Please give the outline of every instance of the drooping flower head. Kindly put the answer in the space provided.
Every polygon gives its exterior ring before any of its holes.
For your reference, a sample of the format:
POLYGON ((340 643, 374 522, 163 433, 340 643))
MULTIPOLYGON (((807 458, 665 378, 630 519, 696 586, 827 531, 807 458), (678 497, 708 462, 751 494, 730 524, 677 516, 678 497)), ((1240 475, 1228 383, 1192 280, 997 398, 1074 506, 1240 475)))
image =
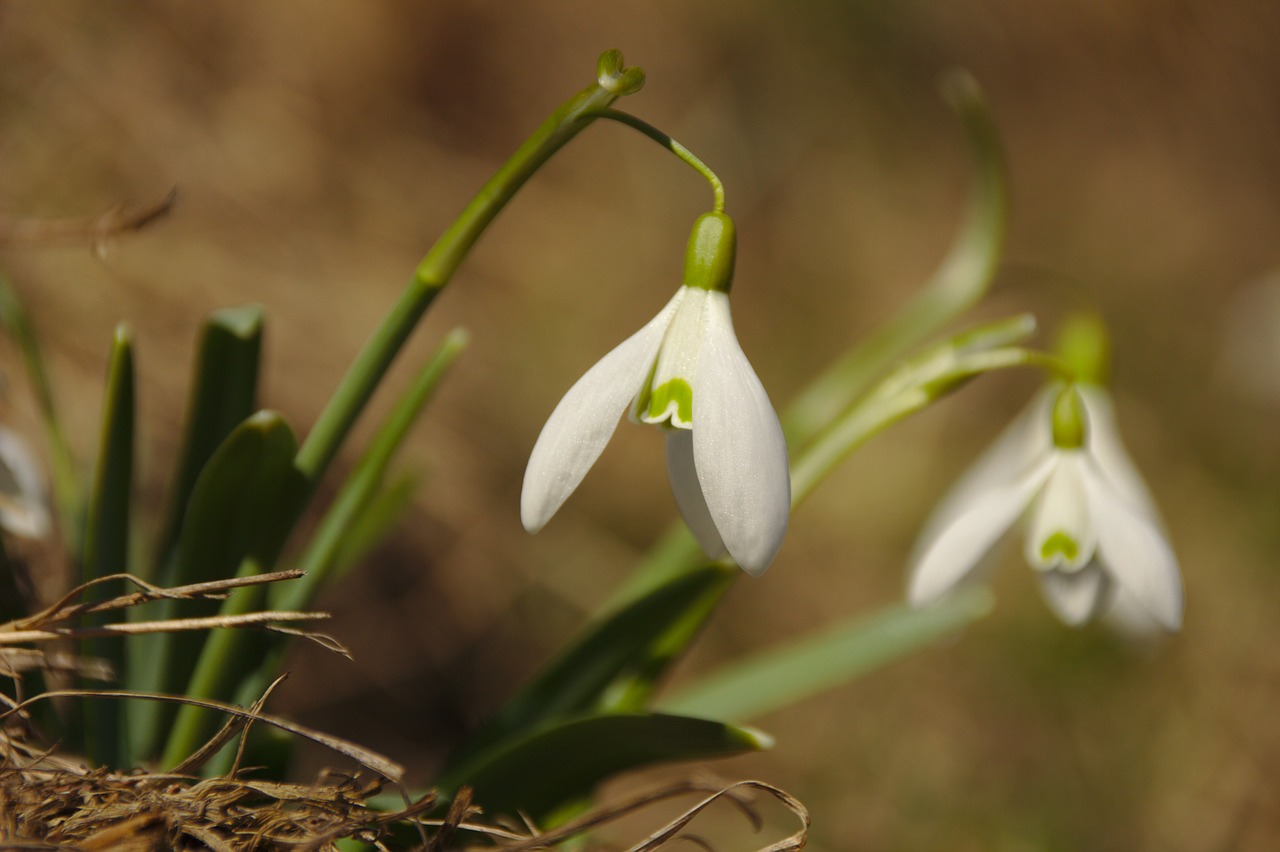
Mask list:
POLYGON ((908 595, 911 604, 921 605, 941 597, 969 577, 991 548, 1020 517, 1028 518, 1024 557, 1038 575, 1044 597, 1062 620, 1075 626, 1116 608, 1141 615, 1168 630, 1178 630, 1182 620, 1183 598, 1180 570, 1150 495, 1120 442, 1109 398, 1099 386, 1069 385, 1048 388, 954 487, 927 524, 912 561, 908 595))
POLYGON ((760 382, 740 348, 733 329, 728 299, 734 268, 736 237, 733 221, 722 212, 704 214, 695 223, 687 250, 683 285, 655 318, 599 361, 572 386, 550 416, 533 449, 525 475, 521 500, 522 523, 529 532, 539 531, 578 486, 607 443, 625 410, 634 421, 656 425, 666 430, 667 464, 672 490, 681 513, 703 550, 713 560, 727 554, 748 573, 759 575, 771 564, 784 536, 790 508, 790 484, 787 451, 778 419, 760 382))

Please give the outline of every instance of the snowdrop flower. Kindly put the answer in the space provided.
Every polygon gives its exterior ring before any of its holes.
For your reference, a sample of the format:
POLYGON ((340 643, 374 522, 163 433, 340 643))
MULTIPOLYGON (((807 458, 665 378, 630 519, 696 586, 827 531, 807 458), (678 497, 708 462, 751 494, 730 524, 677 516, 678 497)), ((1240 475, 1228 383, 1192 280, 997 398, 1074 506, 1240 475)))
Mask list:
POLYGON ((683 285, 654 319, 595 364, 564 396, 543 428, 528 462, 521 498, 522 523, 530 533, 542 528, 580 483, 609 440, 624 410, 635 420, 665 429, 668 474, 679 510, 705 553, 714 560, 727 554, 749 574, 758 575, 767 568, 781 545, 791 505, 787 451, 778 419, 761 384, 739 346, 732 325, 728 297, 733 271, 736 240, 733 222, 719 212, 702 215, 695 223, 688 247, 683 285))
POLYGON ((24 538, 43 538, 48 532, 52 522, 46 505, 46 492, 42 475, 31 451, 23 439, 12 430, 0 425, 0 529, 24 538))
POLYGON ((1086 384, 1048 388, 973 467, 944 500, 927 525, 913 558, 908 597, 914 606, 940 598, 971 575, 990 549, 1022 515, 1028 519, 1024 556, 1037 573, 1047 603, 1064 622, 1075 626, 1109 610, 1130 623, 1140 614, 1171 632, 1180 628, 1184 596, 1178 564, 1149 493, 1120 442, 1109 400, 1104 390, 1086 384))

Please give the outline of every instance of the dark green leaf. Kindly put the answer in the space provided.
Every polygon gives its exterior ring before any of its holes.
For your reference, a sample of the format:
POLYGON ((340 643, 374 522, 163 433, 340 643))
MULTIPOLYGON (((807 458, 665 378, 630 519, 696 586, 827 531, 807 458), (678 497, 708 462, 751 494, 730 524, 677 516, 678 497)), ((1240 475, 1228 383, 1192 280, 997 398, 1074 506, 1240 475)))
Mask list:
POLYGON ((519 737, 487 750, 447 774, 437 785, 448 794, 465 785, 473 788, 475 801, 490 814, 526 813, 536 820, 562 805, 588 795, 598 783, 614 774, 664 762, 725 757, 770 747, 773 741, 760 731, 707 720, 660 714, 608 714, 549 721, 519 737))

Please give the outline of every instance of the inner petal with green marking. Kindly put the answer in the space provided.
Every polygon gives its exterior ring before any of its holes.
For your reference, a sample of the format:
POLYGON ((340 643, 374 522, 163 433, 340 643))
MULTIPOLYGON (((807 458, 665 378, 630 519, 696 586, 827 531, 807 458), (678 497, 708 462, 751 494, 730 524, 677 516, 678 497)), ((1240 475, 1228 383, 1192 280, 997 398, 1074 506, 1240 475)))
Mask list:
POLYGON ((1047 562, 1053 562, 1056 557, 1061 557, 1066 563, 1074 563, 1079 556, 1080 548, 1078 542, 1064 531, 1058 531, 1049 536, 1042 544, 1040 549, 1041 557, 1047 562))

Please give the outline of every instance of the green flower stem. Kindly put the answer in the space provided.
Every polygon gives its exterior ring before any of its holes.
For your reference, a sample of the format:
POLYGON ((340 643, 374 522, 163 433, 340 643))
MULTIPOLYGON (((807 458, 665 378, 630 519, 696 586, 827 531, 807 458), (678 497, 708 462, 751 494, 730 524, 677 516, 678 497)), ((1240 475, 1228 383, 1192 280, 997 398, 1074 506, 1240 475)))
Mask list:
POLYGON ((423 258, 412 280, 353 363, 298 452, 297 467, 314 483, 321 477, 374 390, 423 314, 453 275, 481 234, 536 170, 620 97, 639 90, 645 78, 640 68, 623 69, 621 53, 608 50, 598 61, 598 81, 563 104, 539 127, 481 189, 423 258))
POLYGON ((636 130, 655 141, 691 167, 706 179, 711 186, 714 198, 713 210, 717 213, 725 213, 725 191, 722 183, 716 174, 699 158, 684 146, 662 131, 639 118, 624 112, 608 109, 600 112, 598 116, 619 122, 636 130))
POLYGON ((986 372, 1016 367, 1030 366, 1047 370, 1059 378, 1069 379, 1073 377, 1070 366, 1054 356, 1032 350, 1010 347, 971 354, 936 381, 888 393, 876 393, 840 418, 793 462, 791 474, 793 509, 811 494, 816 485, 853 451, 887 427, 920 410, 961 385, 986 372))

